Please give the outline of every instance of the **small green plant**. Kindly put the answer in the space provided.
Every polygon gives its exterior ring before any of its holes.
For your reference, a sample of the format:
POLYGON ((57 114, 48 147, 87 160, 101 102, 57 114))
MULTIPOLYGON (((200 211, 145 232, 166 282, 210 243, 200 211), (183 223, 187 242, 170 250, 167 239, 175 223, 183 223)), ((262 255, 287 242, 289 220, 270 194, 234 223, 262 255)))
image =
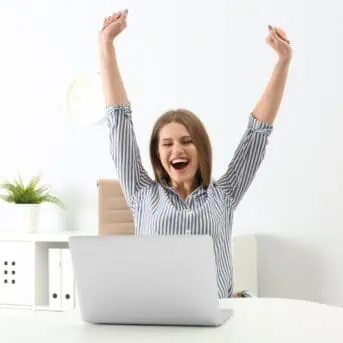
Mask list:
POLYGON ((56 197, 50 194, 49 187, 47 186, 42 186, 38 187, 38 184, 41 180, 40 174, 32 178, 26 186, 24 184, 21 177, 19 175, 18 179, 12 182, 4 181, 0 186, 0 188, 8 192, 4 195, 0 195, 0 198, 8 202, 19 204, 39 204, 45 202, 53 203, 60 207, 64 209, 65 207, 62 201, 56 197))

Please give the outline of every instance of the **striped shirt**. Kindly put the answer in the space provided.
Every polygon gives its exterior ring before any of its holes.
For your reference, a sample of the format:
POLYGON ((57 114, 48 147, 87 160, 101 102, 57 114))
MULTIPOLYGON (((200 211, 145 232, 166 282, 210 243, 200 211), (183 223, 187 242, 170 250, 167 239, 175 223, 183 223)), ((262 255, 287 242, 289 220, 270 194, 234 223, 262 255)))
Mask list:
POLYGON ((232 294, 232 274, 233 270, 231 254, 231 238, 233 218, 233 213, 253 179, 264 157, 269 135, 272 131, 272 125, 258 120, 251 114, 248 119, 248 125, 229 165, 223 176, 216 181, 212 181, 208 187, 201 186, 194 190, 184 201, 174 189, 151 179, 148 175, 142 164, 139 148, 137 144, 132 118, 132 111, 130 105, 111 105, 106 107, 110 139, 110 150, 121 186, 128 205, 132 211, 136 235, 181 235, 185 234, 198 235, 210 235, 213 240, 217 274, 217 281, 219 298, 229 298, 232 294))

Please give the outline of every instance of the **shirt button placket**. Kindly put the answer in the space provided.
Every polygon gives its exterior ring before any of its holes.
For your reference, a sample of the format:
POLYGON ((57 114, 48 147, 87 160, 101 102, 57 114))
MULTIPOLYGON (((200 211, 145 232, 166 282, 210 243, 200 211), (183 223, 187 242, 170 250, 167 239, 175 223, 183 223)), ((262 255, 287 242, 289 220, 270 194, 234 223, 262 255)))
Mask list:
POLYGON ((192 211, 190 207, 190 205, 188 202, 186 205, 187 222, 187 226, 185 232, 185 234, 190 235, 191 233, 191 217, 192 211))

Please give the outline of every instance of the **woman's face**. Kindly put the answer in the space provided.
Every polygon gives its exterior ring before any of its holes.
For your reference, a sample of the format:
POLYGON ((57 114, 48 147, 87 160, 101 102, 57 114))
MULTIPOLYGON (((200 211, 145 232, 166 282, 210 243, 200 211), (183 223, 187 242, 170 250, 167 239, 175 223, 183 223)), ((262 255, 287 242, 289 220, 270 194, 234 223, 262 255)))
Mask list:
POLYGON ((197 171, 199 167, 198 155, 197 150, 192 140, 192 138, 184 125, 172 121, 171 123, 167 124, 160 130, 159 134, 158 155, 162 165, 169 176, 172 184, 174 183, 178 184, 188 182, 193 182, 197 171))

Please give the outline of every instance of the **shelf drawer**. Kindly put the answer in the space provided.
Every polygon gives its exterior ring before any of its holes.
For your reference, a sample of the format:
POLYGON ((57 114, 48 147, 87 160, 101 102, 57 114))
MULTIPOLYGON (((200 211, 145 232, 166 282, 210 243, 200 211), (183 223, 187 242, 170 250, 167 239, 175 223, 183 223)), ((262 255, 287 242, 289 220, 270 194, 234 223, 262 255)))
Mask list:
POLYGON ((0 304, 17 305, 33 305, 34 299, 34 246, 32 242, 26 242, 0 241, 0 304))

